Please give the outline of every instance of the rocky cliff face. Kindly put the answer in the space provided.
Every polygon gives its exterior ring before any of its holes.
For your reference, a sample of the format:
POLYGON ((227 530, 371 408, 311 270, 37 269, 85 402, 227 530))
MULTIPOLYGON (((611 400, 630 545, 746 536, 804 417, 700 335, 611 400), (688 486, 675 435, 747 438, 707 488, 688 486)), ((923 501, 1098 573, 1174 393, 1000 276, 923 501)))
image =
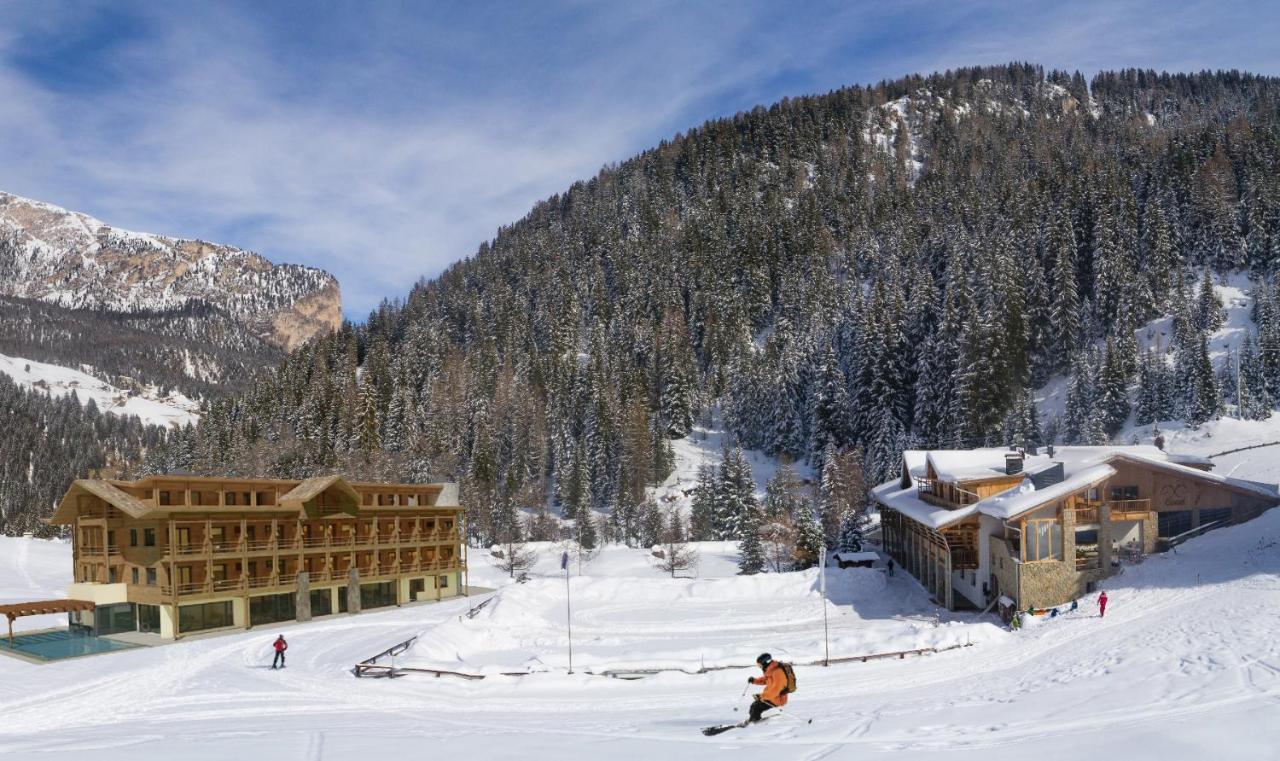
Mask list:
POLYGON ((33 299, 69 308, 86 308, 128 313, 163 311, 205 304, 226 314, 258 338, 284 349, 291 349, 319 333, 334 329, 341 323, 340 289, 335 277, 319 269, 298 265, 277 265, 256 254, 233 247, 121 230, 87 215, 5 193, 0 193, 0 295, 33 299))

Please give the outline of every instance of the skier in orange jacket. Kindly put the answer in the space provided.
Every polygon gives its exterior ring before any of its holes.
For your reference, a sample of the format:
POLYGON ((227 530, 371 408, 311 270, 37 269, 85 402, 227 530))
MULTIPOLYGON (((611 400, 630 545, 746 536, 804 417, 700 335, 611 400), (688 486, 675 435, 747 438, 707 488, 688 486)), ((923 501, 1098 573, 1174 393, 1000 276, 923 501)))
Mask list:
POLYGON ((760 720, 764 712, 772 708, 781 707, 787 703, 787 678, 785 672, 772 658, 770 654, 764 653, 757 658, 757 663, 763 671, 763 675, 757 678, 749 677, 749 684, 760 685, 766 687, 761 693, 756 695, 755 699, 750 707, 749 722, 756 722, 760 720))

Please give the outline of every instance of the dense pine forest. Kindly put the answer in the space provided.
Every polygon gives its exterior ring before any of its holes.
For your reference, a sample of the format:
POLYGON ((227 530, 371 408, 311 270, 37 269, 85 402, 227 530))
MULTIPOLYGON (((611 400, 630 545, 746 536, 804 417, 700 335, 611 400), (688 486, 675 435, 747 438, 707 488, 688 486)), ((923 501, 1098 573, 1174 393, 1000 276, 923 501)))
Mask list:
MULTIPOLYGON (((1085 77, 1024 64, 920 76, 793 99, 702 125, 544 201, 469 257, 355 324, 303 346, 245 395, 212 403, 198 430, 177 433, 150 454, 148 469, 298 476, 337 469, 364 477, 461 480, 477 540, 496 539, 522 507, 536 511, 531 526, 550 525, 549 504, 570 519, 606 515, 615 538, 632 539, 626 515, 645 514, 644 490, 671 468, 670 443, 715 417, 739 446, 810 464, 843 483, 876 483, 890 473, 901 448, 1104 441, 1129 418, 1206 420, 1222 413, 1265 417, 1280 394, 1280 298, 1272 270, 1280 252, 1280 80, 1239 73, 1163 74, 1133 70, 1085 77), (1258 306, 1239 385, 1211 365, 1205 342, 1223 316, 1205 275, 1251 272, 1258 306), (1029 392, 1063 374, 1071 380, 1065 414, 1041 420, 1029 392), (1134 329, 1163 314, 1175 316, 1169 342, 1140 354, 1134 329)), ((710 520, 740 487, 707 485, 716 501, 691 528, 698 538, 743 536, 742 519, 710 520)), ((840 533, 842 516, 793 513, 793 519, 840 533)), ((851 510, 854 500, 827 498, 806 511, 851 510)), ((721 480, 742 479, 732 451, 721 480)))
POLYGON ((73 479, 93 474, 114 475, 127 474, 130 464, 140 462, 145 452, 161 443, 166 436, 164 428, 144 425, 135 417, 120 417, 100 412, 91 400, 84 404, 72 394, 53 399, 40 392, 24 389, 0 374, 0 457, 0 508, 0 534, 19 535, 27 532, 42 536, 56 535, 61 528, 48 526, 41 518, 50 515, 73 479))
POLYGON ((201 303, 174 309, 115 312, 102 309, 70 309, 35 300, 0 296, 0 354, 75 368, 88 363, 96 377, 119 386, 148 385, 180 391, 193 398, 231 395, 248 389, 258 369, 279 363, 285 352, 256 337, 217 308, 201 303))

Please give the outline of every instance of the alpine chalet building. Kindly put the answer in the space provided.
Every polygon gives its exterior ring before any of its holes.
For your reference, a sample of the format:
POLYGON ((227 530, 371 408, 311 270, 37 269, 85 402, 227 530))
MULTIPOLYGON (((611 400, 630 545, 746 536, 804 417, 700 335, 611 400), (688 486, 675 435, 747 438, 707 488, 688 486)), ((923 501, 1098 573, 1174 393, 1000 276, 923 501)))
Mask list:
POLYGON ((1196 532, 1247 520, 1280 503, 1276 486, 1213 474, 1209 459, 1171 454, 1152 446, 1050 447, 1043 453, 1001 449, 905 451, 899 478, 872 489, 881 517, 884 550, 949 609, 971 606, 983 609, 1004 597, 1006 612, 1060 605, 1095 590, 1101 581, 1118 571, 1120 556, 1139 557, 1171 545, 1196 532))
POLYGON ((73 482, 49 522, 70 527, 73 544, 74 582, 68 589, 68 598, 96 603, 96 610, 73 613, 73 622, 102 635, 127 631, 154 632, 167 639, 208 630, 257 625, 449 597, 466 591, 465 525, 456 484, 394 484, 350 482, 337 475, 298 480, 217 478, 165 475, 134 481, 84 479, 73 482))

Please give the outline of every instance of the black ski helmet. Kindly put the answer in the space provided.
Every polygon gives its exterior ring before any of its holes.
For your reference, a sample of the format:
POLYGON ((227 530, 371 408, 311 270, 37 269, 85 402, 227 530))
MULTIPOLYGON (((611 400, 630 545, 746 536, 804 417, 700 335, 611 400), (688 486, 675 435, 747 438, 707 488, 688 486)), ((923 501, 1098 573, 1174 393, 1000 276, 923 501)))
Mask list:
POLYGON ((766 668, 772 661, 772 656, 768 653, 762 653, 756 660, 757 664, 762 668, 766 668))

